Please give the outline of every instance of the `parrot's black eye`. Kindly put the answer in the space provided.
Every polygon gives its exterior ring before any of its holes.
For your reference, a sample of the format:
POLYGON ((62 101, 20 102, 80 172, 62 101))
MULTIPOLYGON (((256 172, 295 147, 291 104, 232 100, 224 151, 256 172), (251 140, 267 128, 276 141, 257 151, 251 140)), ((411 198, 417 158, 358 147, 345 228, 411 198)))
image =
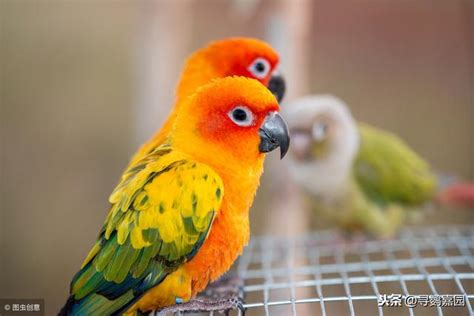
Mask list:
POLYGON ((268 74, 270 70, 270 63, 264 58, 258 57, 260 58, 257 58, 252 62, 248 68, 249 72, 256 78, 261 79, 265 78, 268 74))
POLYGON ((265 71, 266 67, 264 63, 259 61, 255 65, 255 70, 260 73, 263 73, 265 71))
POLYGON ((237 106, 228 113, 229 118, 236 124, 240 126, 250 126, 253 122, 253 115, 251 111, 247 108, 243 106, 237 106))
POLYGON ((234 119, 234 120, 239 121, 245 121, 247 118, 247 113, 242 109, 237 109, 233 111, 232 115, 234 119))

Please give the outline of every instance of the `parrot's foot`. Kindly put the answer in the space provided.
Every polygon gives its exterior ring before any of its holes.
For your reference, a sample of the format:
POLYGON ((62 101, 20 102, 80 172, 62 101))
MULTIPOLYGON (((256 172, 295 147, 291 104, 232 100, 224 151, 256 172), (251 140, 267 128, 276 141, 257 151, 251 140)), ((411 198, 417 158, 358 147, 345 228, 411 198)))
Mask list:
POLYGON ((181 303, 166 307, 156 312, 155 316, 162 316, 182 312, 207 312, 216 311, 228 314, 232 310, 241 310, 241 315, 245 315, 244 303, 243 299, 238 295, 243 292, 243 280, 235 273, 227 273, 218 280, 209 285, 205 291, 196 298, 188 302, 181 303))
POLYGON ((241 315, 245 315, 245 311, 243 299, 236 295, 232 295, 230 296, 224 297, 216 299, 212 298, 202 298, 204 297, 197 298, 185 303, 177 304, 163 308, 155 313, 155 316, 159 316, 172 315, 176 313, 183 312, 181 313, 190 312, 208 312, 215 311, 222 312, 228 314, 230 310, 240 310, 241 315))

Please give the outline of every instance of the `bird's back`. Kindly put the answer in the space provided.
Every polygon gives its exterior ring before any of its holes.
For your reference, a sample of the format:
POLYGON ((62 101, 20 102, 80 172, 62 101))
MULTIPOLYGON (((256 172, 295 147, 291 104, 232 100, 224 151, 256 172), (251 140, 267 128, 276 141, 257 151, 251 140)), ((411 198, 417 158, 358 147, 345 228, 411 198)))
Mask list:
POLYGON ((398 137, 390 133, 370 126, 362 123, 358 124, 360 135, 360 146, 358 154, 354 162, 354 175, 356 180, 359 184, 366 195, 375 202, 382 205, 393 203, 397 203, 409 206, 423 203, 432 198, 436 185, 436 177, 431 171, 428 163, 424 160, 410 148, 398 137))

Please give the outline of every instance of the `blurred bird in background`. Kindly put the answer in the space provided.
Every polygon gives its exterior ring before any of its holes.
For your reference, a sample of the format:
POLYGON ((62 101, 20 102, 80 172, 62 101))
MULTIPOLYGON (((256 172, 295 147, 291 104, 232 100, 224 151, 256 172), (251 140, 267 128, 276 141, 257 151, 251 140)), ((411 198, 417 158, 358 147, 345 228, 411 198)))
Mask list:
POLYGON ((290 172, 295 181, 308 195, 316 216, 323 216, 346 231, 351 232, 362 231, 374 237, 384 238, 393 236, 407 220, 415 215, 422 205, 430 201, 436 192, 437 180, 428 164, 395 135, 362 123, 355 122, 347 106, 339 99, 330 95, 304 97, 288 104, 285 110, 292 137, 292 144, 289 162, 290 172))
POLYGON ((191 96, 180 100, 173 125, 166 142, 131 164, 124 173, 120 182, 110 197, 111 208, 97 241, 72 281, 70 296, 60 315, 107 315, 120 313, 133 314, 177 304, 170 312, 183 309, 199 311, 222 310, 243 307, 236 295, 215 301, 209 300, 188 301, 228 270, 249 240, 249 211, 263 171, 264 154, 280 147, 282 158, 289 147, 289 134, 286 124, 278 113, 278 102, 268 89, 256 80, 243 77, 229 77, 215 80, 201 87, 191 96))

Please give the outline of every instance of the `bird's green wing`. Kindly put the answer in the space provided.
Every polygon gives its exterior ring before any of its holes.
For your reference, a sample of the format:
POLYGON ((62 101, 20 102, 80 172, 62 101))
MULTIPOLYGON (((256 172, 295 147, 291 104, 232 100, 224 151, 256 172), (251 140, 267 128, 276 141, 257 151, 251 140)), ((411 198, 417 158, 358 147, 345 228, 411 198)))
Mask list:
POLYGON ((416 205, 427 201, 433 196, 436 185, 436 177, 430 170, 429 165, 413 151, 400 139, 394 135, 359 122, 360 146, 358 154, 354 162, 354 176, 365 194, 373 201, 380 205, 384 205, 392 203, 396 203, 404 205, 416 205))
POLYGON ((119 311, 139 297, 148 289, 160 283, 168 274, 193 257, 206 238, 214 218, 220 207, 223 195, 223 184, 219 176, 208 166, 187 159, 164 144, 130 167, 124 174, 120 182, 110 197, 111 209, 96 243, 84 262, 81 269, 74 278, 71 285, 71 296, 73 301, 69 303, 73 315, 84 315, 107 314, 119 311))

